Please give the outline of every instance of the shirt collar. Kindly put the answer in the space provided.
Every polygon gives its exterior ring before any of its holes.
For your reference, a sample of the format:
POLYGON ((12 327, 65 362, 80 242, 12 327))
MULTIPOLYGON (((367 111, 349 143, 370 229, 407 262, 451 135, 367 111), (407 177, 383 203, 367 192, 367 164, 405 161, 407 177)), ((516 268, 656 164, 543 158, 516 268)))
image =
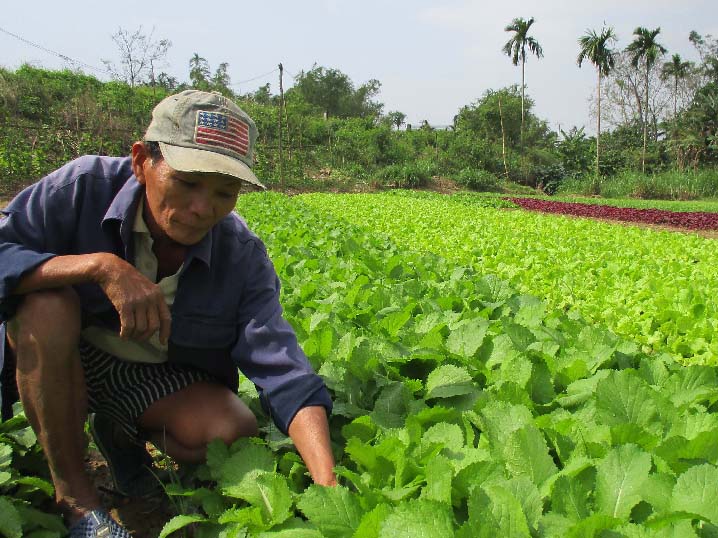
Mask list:
MULTIPOLYGON (((102 221, 102 227, 106 228, 106 223, 112 221, 120 223, 120 235, 125 247, 126 253, 131 242, 131 233, 135 227, 138 207, 140 207, 144 190, 142 186, 133 174, 118 192, 109 207, 102 221)), ((197 243, 189 247, 185 259, 184 268, 188 267, 189 263, 195 258, 203 262, 207 267, 211 266, 213 234, 219 224, 212 229, 197 243)))

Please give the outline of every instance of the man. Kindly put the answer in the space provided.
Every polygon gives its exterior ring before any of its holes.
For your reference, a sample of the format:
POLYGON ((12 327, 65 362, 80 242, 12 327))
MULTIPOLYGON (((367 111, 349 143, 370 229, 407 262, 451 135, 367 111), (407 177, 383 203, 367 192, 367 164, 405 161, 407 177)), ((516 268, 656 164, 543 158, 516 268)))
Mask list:
POLYGON ((110 468, 117 490, 130 496, 147 494, 152 480, 143 441, 148 439, 178 461, 195 462, 204 459, 207 442, 219 438, 227 442, 257 434, 257 419, 236 394, 238 366, 257 386, 262 404, 280 429, 291 436, 315 483, 336 484, 326 416, 332 405, 323 382, 311 369, 279 307, 279 281, 262 243, 233 211, 242 186, 263 187, 251 170, 257 126, 236 104, 218 94, 190 90, 167 98, 157 106, 143 142, 134 143, 131 158, 83 157, 68 164, 22 192, 5 210, 6 218, 0 221, 0 320, 7 322, 0 335, 16 362, 19 397, 47 457, 58 502, 68 521, 71 537, 130 535, 104 511, 83 465, 85 419, 89 409, 91 431, 110 468))

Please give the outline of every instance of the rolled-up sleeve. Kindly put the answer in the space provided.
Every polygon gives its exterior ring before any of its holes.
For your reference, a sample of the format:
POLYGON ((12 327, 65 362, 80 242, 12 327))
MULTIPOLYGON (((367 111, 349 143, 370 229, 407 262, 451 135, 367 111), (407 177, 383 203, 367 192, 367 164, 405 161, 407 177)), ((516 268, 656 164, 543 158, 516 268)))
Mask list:
MULTIPOLYGON (((54 189, 52 185, 41 182, 26 189, 16 197, 2 213, 6 216, 0 220, 0 320, 5 321, 12 316, 19 300, 13 294, 22 276, 57 254, 59 240, 72 217, 58 218, 58 211, 54 211, 51 206, 56 204, 58 200, 53 200, 49 192, 54 189)), ((64 207, 59 213, 67 214, 70 210, 67 204, 60 202, 64 207)))
POLYGON ((240 308, 240 330, 237 343, 233 351, 233 356, 240 370, 257 386, 262 404, 280 430, 286 434, 290 424, 297 412, 304 407, 322 405, 330 413, 332 406, 331 399, 322 379, 315 373, 297 341, 296 334, 288 322, 284 319, 279 301, 280 283, 273 266, 262 246, 255 244, 248 270, 240 308))

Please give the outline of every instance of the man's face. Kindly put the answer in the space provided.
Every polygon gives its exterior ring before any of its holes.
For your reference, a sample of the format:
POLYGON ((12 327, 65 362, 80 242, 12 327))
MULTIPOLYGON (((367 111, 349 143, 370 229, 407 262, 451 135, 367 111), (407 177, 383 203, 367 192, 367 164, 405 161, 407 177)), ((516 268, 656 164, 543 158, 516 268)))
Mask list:
POLYGON ((153 162, 143 145, 138 149, 136 143, 133 147, 133 168, 138 181, 146 187, 146 218, 148 226, 155 240, 165 236, 182 245, 192 245, 198 243, 209 231, 212 227, 234 209, 240 188, 239 180, 221 175, 179 172, 173 169, 163 160, 153 162))

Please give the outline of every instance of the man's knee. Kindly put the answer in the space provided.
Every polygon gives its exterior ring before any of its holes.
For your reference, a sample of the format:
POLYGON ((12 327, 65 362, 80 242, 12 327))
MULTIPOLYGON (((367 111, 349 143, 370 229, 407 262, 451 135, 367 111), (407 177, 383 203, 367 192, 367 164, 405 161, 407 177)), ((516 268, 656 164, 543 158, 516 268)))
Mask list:
POLYGON ((7 336, 10 347, 15 351, 25 343, 36 345, 49 345, 58 352, 64 345, 77 345, 81 327, 81 311, 79 298, 74 290, 70 287, 62 288, 45 290, 29 293, 25 295, 14 316, 7 325, 7 336))
POLYGON ((204 409, 201 417, 180 417, 178 426, 175 430, 176 438, 182 442, 183 437, 186 445, 196 448, 205 446, 216 438, 230 444, 242 437, 249 437, 258 435, 257 419, 248 407, 235 395, 227 391, 226 396, 218 398, 204 409))

